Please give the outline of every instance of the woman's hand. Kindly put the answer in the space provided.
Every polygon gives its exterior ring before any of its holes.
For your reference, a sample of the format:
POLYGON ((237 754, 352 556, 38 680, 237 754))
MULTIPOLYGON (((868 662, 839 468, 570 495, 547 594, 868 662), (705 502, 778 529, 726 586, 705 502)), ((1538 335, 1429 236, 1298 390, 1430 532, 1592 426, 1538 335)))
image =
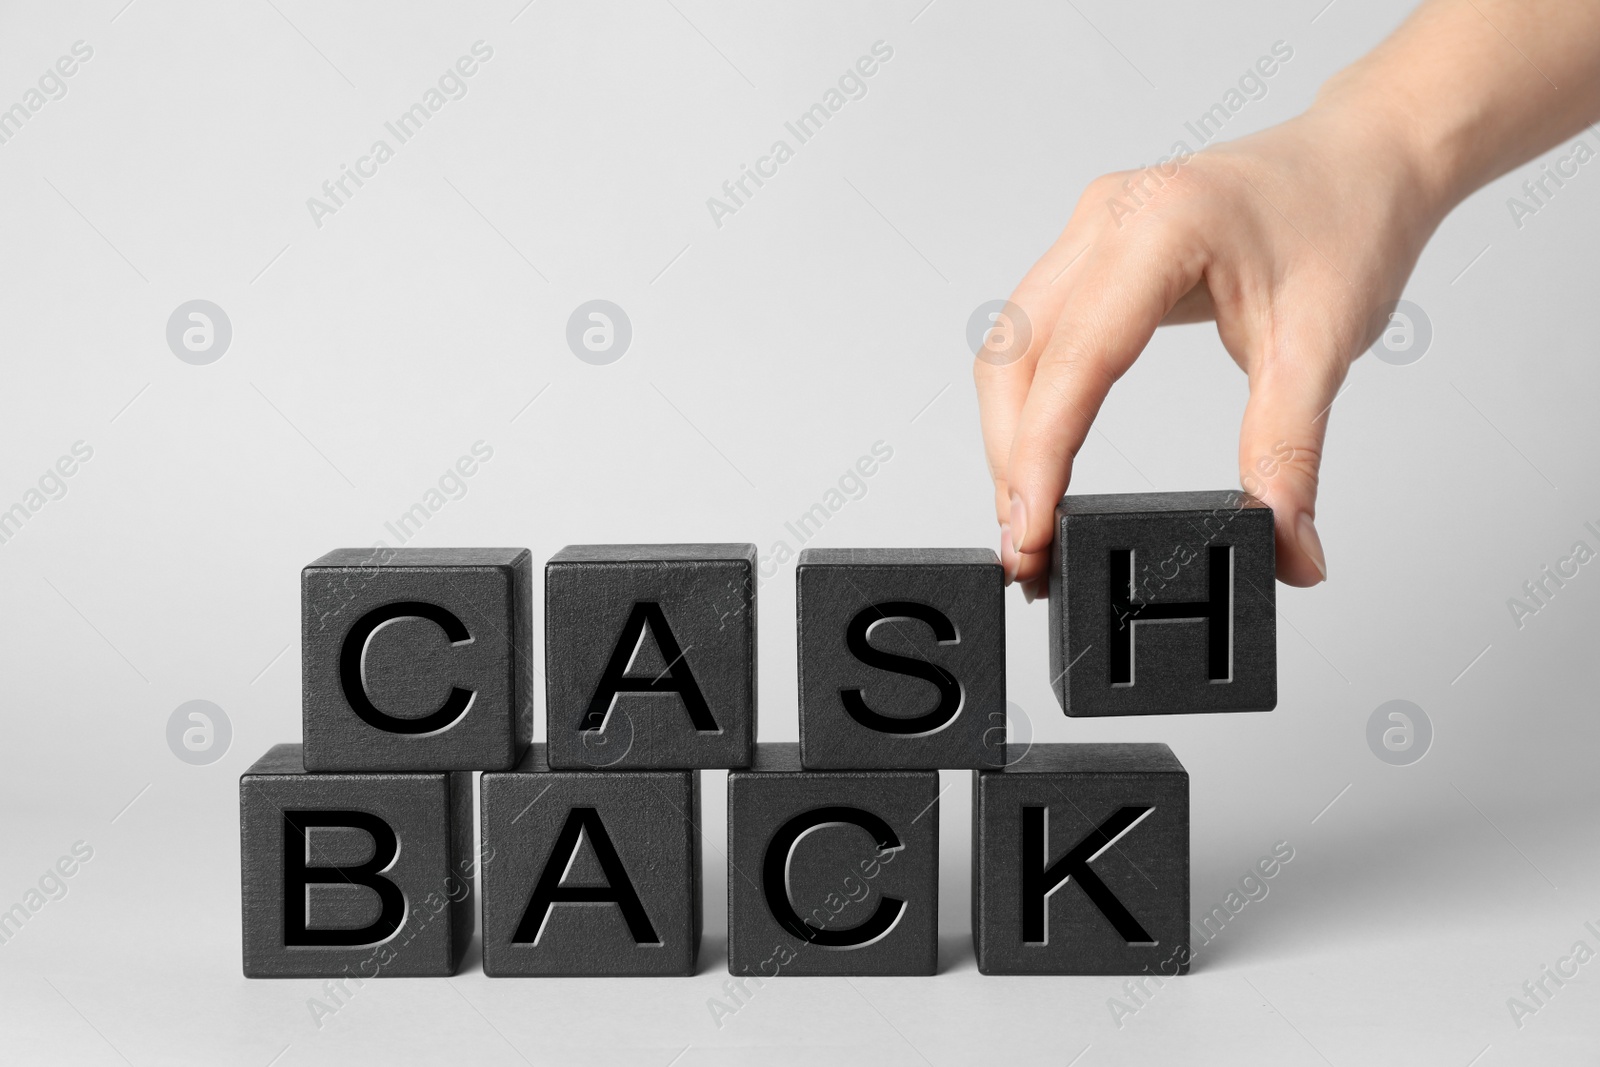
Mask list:
POLYGON ((1143 170, 1110 174, 1091 183, 1055 245, 1030 270, 1010 298, 1027 325, 992 334, 974 369, 1006 571, 1032 598, 1046 593, 1055 506, 1070 482, 1073 462, 1112 384, 1131 366, 1160 324, 1215 320, 1223 346, 1250 378, 1238 456, 1242 485, 1275 509, 1278 577, 1291 585, 1311 585, 1327 577, 1324 553, 1314 524, 1318 475, 1329 409, 1352 360, 1379 334, 1425 242, 1444 212, 1430 208, 1429 181, 1396 150, 1374 114, 1330 101, 1279 127, 1143 170), (1007 351, 1001 340, 1029 335, 1025 351, 1007 351))
POLYGON ((1291 585, 1311 585, 1327 577, 1326 559, 1314 524, 1318 474, 1329 409, 1351 361, 1380 333, 1425 243, 1444 216, 1473 190, 1600 120, 1600 5, 1559 0, 1426 0, 1389 39, 1327 83, 1310 111, 1273 129, 1138 171, 1107 175, 1090 184, 1059 239, 1018 285, 1011 302, 1024 321, 1001 333, 1030 339, 1013 347, 993 334, 974 367, 1006 571, 1031 597, 1045 594, 1054 509, 1070 481, 1073 462, 1111 385, 1129 368, 1160 324, 1215 320, 1224 347, 1250 378, 1238 456, 1242 485, 1275 509, 1278 577, 1291 585))

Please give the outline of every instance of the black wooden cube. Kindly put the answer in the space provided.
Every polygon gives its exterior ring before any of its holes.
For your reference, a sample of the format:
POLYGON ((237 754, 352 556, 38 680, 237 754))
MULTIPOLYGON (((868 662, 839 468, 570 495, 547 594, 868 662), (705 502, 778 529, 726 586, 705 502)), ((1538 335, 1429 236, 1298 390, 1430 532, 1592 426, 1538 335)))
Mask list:
POLYGON ((353 978, 447 976, 455 973, 472 937, 474 920, 471 893, 475 870, 471 773, 307 773, 298 743, 276 745, 240 777, 240 799, 244 974, 248 977, 353 978))
POLYGON ((698 771, 552 771, 543 744, 535 744, 515 771, 487 773, 481 777, 483 968, 489 976, 576 976, 693 975, 696 970, 702 918, 698 771))
POLYGON ((1242 491, 1065 496, 1057 508, 1050 576, 1050 668, 1056 697, 1070 717, 1271 710, 1276 706, 1275 556, 1272 509, 1242 491))
POLYGON ((808 769, 953 769, 998 766, 1004 757, 1006 706, 1004 576, 998 557, 989 549, 806 549, 797 563, 798 671, 801 762, 808 769))
POLYGON ((546 677, 548 761, 557 770, 731 768, 749 765, 756 732, 756 548, 751 544, 569 545, 546 565, 546 677))
POLYGON ((817 772, 803 770, 794 743, 758 744, 753 767, 728 773, 728 967, 732 975, 770 978, 782 975, 932 975, 937 967, 939 777, 937 771, 817 772))
POLYGON ((302 575, 302 692, 305 763, 309 771, 442 771, 513 768, 532 737, 533 692, 531 653, 531 556, 525 548, 387 548, 333 550, 305 568, 302 575))
POLYGON ((1035 744, 1005 769, 977 772, 974 783, 972 926, 978 969, 985 974, 1115 975, 1148 973, 1161 977, 1187 973, 1189 962, 1189 796, 1187 772, 1165 744, 1035 744))

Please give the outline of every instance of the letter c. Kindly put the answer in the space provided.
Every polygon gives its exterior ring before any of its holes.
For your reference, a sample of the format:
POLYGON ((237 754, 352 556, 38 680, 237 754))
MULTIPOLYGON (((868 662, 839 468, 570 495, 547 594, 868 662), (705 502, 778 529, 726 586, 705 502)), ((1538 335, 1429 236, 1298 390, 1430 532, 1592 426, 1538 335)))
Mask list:
POLYGON ((361 617, 346 635, 341 650, 339 671, 343 693, 352 710, 367 724, 388 733, 414 735, 436 732, 450 726, 466 713, 474 695, 474 690, 453 687, 440 709, 419 718, 400 718, 387 714, 373 704, 367 693, 364 680, 364 661, 368 643, 377 630, 388 622, 406 618, 420 618, 432 622, 442 630, 453 646, 474 640, 462 622, 448 610, 433 604, 407 601, 393 603, 374 609, 361 617))
POLYGON ((763 890, 771 914, 787 932, 804 941, 821 947, 847 949, 871 944, 886 934, 896 925, 905 907, 905 900, 887 896, 881 898, 873 915, 859 925, 845 929, 824 929, 813 925, 796 913, 788 889, 788 878, 794 847, 808 831, 826 826, 853 825, 865 830, 873 836, 881 852, 905 847, 887 822, 873 813, 851 806, 825 806, 795 816, 782 825, 768 844, 763 865, 763 890))

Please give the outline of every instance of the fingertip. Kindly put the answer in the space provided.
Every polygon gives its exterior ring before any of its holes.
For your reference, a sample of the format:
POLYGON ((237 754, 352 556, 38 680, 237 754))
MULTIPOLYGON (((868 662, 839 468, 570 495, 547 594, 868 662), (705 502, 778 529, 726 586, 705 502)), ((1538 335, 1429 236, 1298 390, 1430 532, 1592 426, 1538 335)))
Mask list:
POLYGON ((1312 517, 1306 513, 1301 513, 1297 519, 1296 528, 1297 540, 1302 551, 1314 566, 1323 581, 1327 580, 1327 568, 1323 548, 1312 517))
POLYGON ((1013 583, 1022 585, 1026 592, 1029 587, 1033 587, 1033 596, 1042 595, 1038 588, 1041 583, 1048 587, 1049 552, 1041 553, 1019 553, 1017 568, 1013 578, 1013 583))
POLYGON ((1022 559, 1015 549, 1012 537, 1012 526, 1007 523, 1002 523, 1000 528, 1001 532, 1000 549, 999 554, 1004 573, 1004 583, 1007 587, 1015 581, 1018 568, 1022 559))
POLYGON ((1311 516, 1302 512, 1278 526, 1276 533, 1277 577, 1284 584, 1296 587, 1310 587, 1327 581, 1327 568, 1323 547, 1311 516))
POLYGON ((1026 504, 1021 495, 1014 491, 1010 495, 1010 528, 1013 532, 1014 539, 1013 543, 1020 549, 1029 543, 1028 513, 1026 504))

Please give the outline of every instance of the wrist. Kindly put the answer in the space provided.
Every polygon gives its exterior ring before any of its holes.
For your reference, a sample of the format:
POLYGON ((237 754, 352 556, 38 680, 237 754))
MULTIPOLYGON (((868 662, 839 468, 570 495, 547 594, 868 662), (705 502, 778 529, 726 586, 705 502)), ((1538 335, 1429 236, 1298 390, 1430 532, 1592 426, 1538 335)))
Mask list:
POLYGON ((1412 215, 1421 228, 1423 242, 1451 211, 1490 177, 1490 161, 1479 159, 1477 130, 1469 94, 1457 94, 1447 104, 1429 96, 1407 72, 1389 71, 1385 55, 1373 54, 1335 75, 1323 85, 1308 113, 1339 129, 1363 162, 1387 170, 1408 200, 1412 215))

